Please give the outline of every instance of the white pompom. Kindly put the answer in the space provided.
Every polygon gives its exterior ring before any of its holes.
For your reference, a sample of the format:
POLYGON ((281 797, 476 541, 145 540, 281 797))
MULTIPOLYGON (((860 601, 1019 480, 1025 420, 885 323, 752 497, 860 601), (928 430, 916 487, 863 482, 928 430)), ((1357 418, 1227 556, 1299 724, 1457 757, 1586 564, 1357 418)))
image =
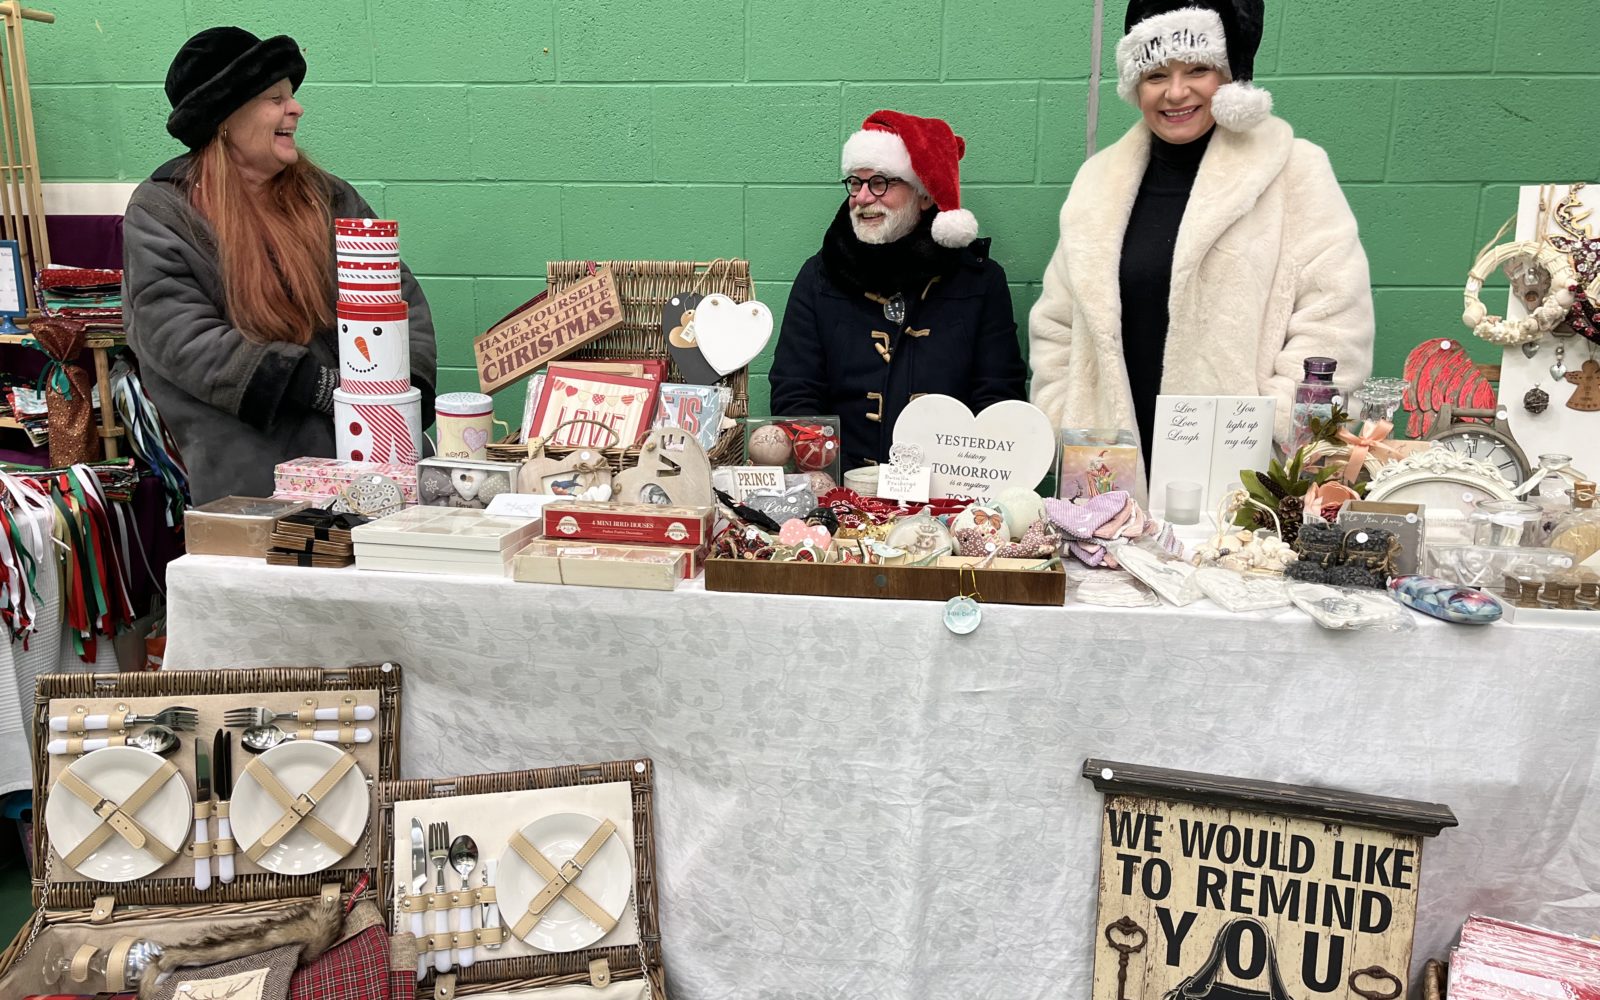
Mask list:
POLYGON ((1218 124, 1231 131, 1238 132, 1248 131, 1266 120, 1272 114, 1273 100, 1271 93, 1248 82, 1231 82, 1220 87, 1212 98, 1211 111, 1218 124))
POLYGON ((973 213, 965 209, 957 209, 952 211, 941 211, 935 216, 932 227, 932 236, 938 244, 951 248, 959 248, 967 246, 978 236, 978 223, 973 213))

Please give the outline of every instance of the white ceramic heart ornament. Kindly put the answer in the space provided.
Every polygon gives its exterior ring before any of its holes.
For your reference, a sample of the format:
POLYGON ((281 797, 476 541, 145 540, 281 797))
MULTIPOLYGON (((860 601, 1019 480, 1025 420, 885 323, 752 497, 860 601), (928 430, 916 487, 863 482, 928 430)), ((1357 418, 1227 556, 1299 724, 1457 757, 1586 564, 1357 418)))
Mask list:
POLYGON ((770 309, 763 303, 753 300, 738 304, 724 294, 710 294, 703 299, 695 311, 694 329, 697 343, 703 357, 720 376, 726 376, 743 368, 759 355, 772 335, 773 319, 770 309))
POLYGON ((1054 465, 1057 437, 1051 420, 1037 407, 1016 399, 994 404, 975 417, 964 403, 950 396, 930 393, 907 404, 896 421, 893 438, 895 445, 910 444, 920 448, 932 470, 932 495, 995 498, 1009 487, 1035 488, 1054 465))

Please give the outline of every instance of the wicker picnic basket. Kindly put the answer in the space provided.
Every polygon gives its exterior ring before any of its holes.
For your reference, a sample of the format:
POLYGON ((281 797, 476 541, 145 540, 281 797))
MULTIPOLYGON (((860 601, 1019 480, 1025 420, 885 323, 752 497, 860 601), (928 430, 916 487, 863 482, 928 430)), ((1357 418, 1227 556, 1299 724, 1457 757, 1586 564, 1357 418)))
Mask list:
MULTIPOLYGON (((430 970, 417 995, 425 1000, 576 985, 602 986, 645 980, 651 1000, 667 1000, 658 911, 653 818, 653 764, 648 758, 449 778, 384 782, 379 788, 382 839, 401 853, 406 843, 406 816, 449 819, 452 833, 473 833, 486 860, 500 854, 500 845, 484 835, 493 814, 511 817, 501 821, 515 828, 541 803, 565 801, 550 796, 611 794, 629 828, 612 834, 631 838, 632 893, 620 924, 590 947, 562 953, 539 952, 521 945, 508 930, 518 924, 519 915, 501 909, 503 927, 492 928, 492 940, 504 942, 502 947, 523 952, 498 959, 483 948, 484 930, 474 931, 478 960, 447 975, 430 970), (479 803, 470 796, 491 796, 479 803)), ((378 895, 391 909, 396 940, 405 940, 411 926, 403 914, 410 859, 391 855, 383 859, 378 875, 378 895)), ((470 899, 488 901, 494 897, 481 891, 470 899)), ((580 889, 588 885, 581 878, 573 883, 580 889)), ((459 933, 449 935, 456 942, 465 940, 459 933)))
MULTIPOLYGON (((681 382, 684 377, 670 357, 661 323, 664 304, 674 295, 690 291, 725 294, 736 302, 745 302, 754 295, 748 260, 720 259, 712 262, 615 260, 610 262, 554 261, 547 264, 547 287, 554 294, 588 277, 592 267, 609 265, 625 315, 621 326, 574 352, 567 360, 619 359, 668 360, 668 381, 681 382)), ((743 428, 738 426, 724 430, 709 456, 712 466, 738 464, 743 454, 743 428)), ((733 390, 726 416, 740 420, 748 414, 748 369, 743 369, 721 380, 733 390)), ((520 428, 505 440, 488 445, 487 458, 497 461, 514 461, 529 457, 528 446, 520 441, 520 428)), ((615 474, 638 463, 638 447, 604 449, 604 453, 615 474)), ((546 454, 557 458, 573 450, 546 448, 546 454)))
MULTIPOLYGON (((395 664, 334 669, 286 668, 111 674, 71 673, 42 675, 35 694, 33 780, 34 803, 32 897, 36 911, 0 957, 0 997, 50 992, 39 987, 44 941, 107 948, 120 938, 147 937, 168 945, 221 929, 248 935, 253 924, 321 894, 348 891, 378 867, 376 787, 398 775, 401 669, 395 664), (50 730, 50 717, 123 711, 144 715, 177 704, 198 709, 201 719, 193 733, 180 732, 180 747, 166 755, 194 797, 194 740, 209 741, 226 709, 249 705, 291 712, 302 706, 373 705, 377 718, 360 724, 374 729, 372 743, 341 745, 359 759, 373 803, 366 826, 353 850, 329 869, 306 875, 279 875, 251 862, 242 843, 235 857, 236 877, 229 885, 215 880, 206 891, 195 888, 193 847, 187 834, 176 858, 147 878, 126 882, 95 882, 66 866, 52 843, 46 820, 48 806, 61 772, 71 762, 93 756, 49 755, 48 742, 65 734, 50 730)), ((251 755, 238 748, 239 773, 251 755)))

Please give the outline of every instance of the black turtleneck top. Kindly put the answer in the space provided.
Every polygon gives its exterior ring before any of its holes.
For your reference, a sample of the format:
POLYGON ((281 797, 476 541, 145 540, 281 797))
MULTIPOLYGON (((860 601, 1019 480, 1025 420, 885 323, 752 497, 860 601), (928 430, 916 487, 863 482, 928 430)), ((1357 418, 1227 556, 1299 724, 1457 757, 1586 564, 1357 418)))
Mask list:
POLYGON ((1193 185, 1213 133, 1186 144, 1174 145, 1152 134, 1150 156, 1128 223, 1120 263, 1119 276, 1122 317, 1123 350, 1146 467, 1150 464, 1156 399, 1162 383, 1164 349, 1168 330, 1172 264, 1178 234, 1193 185))

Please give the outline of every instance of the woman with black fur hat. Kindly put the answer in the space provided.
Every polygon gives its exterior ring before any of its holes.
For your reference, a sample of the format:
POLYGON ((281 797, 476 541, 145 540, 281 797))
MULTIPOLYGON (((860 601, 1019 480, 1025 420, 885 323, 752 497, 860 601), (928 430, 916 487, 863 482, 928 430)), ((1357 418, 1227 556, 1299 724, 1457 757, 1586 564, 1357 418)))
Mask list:
POLYGON ((1271 114, 1271 95, 1253 84, 1253 63, 1263 30, 1263 0, 1131 0, 1117 57, 1119 95, 1139 107, 1143 118, 1124 137, 1083 164, 1060 214, 1060 240, 1030 318, 1031 399, 1062 427, 1137 429, 1148 465, 1157 394, 1273 396, 1277 401, 1275 437, 1285 443, 1290 435, 1292 397, 1307 356, 1329 356, 1338 362, 1338 382, 1349 390, 1371 373, 1374 318, 1368 267, 1355 222, 1325 153, 1271 114))
MULTIPOLYGON (((376 214, 349 184, 313 165, 295 143, 303 109, 294 96, 307 71, 296 41, 283 35, 264 40, 235 26, 202 31, 186 42, 169 68, 164 89, 173 107, 166 129, 190 151, 158 168, 132 195, 124 220, 124 297, 128 338, 140 362, 144 383, 186 460, 196 504, 227 495, 270 496, 275 464, 298 456, 333 456, 332 393, 338 385, 338 344, 334 329, 336 290, 332 219, 376 214)), ((430 423, 436 373, 436 347, 429 305, 409 270, 402 265, 402 293, 408 305, 413 385, 423 393, 423 424, 430 423)))

